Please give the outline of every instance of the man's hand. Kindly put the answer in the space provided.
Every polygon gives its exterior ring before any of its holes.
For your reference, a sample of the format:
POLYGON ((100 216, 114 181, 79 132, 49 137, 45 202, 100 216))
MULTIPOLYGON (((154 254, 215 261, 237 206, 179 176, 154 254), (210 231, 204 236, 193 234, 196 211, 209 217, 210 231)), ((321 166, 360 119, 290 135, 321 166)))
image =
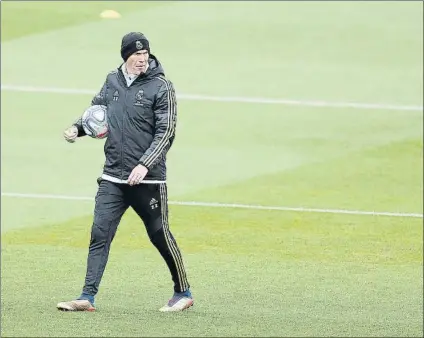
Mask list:
POLYGON ((147 168, 140 164, 133 169, 128 179, 128 182, 130 186, 138 184, 143 180, 146 175, 148 171, 148 169, 147 168))
POLYGON ((65 130, 64 133, 64 137, 67 142, 71 143, 75 142, 76 139, 78 134, 78 130, 76 126, 71 126, 71 127, 65 130))

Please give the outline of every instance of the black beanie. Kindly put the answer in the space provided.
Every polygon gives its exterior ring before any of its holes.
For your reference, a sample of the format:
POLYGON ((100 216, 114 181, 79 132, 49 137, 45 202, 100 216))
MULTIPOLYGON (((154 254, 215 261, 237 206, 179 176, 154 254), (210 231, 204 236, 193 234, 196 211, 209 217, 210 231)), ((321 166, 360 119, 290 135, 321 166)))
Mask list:
POLYGON ((127 34, 122 38, 121 49, 121 55, 124 61, 128 61, 126 60, 134 53, 140 50, 147 50, 150 54, 150 49, 148 40, 147 39, 142 33, 136 32, 131 32, 127 34))

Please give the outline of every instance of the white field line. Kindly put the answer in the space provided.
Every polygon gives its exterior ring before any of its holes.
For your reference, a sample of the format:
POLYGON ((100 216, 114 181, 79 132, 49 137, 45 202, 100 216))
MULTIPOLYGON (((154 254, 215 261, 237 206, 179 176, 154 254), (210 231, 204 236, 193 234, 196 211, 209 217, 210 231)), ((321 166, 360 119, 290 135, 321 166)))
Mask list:
MULTIPOLYGON (((177 99, 192 101, 210 101, 223 102, 246 103, 269 104, 312 107, 343 108, 378 110, 418 111, 423 111, 423 106, 413 105, 404 105, 384 104, 345 102, 337 102, 310 100, 282 99, 277 99, 252 97, 213 96, 190 94, 177 94, 177 99)), ((68 88, 46 87, 25 86, 2 84, 0 89, 6 91, 30 92, 53 93, 77 95, 79 94, 88 95, 94 95, 97 91, 88 89, 74 89, 68 88)))
MULTIPOLYGON (((375 216, 402 217, 419 218, 423 218, 423 214, 417 213, 386 212, 366 211, 335 209, 325 209, 311 208, 295 207, 273 206, 238 204, 233 204, 210 202, 180 201, 169 201, 169 204, 175 205, 192 206, 207 207, 230 208, 265 210, 290 211, 297 212, 322 213, 339 214, 364 215, 375 216)), ((93 201, 94 197, 45 194, 14 193, 2 192, 1 196, 18 198, 39 199, 74 200, 89 201, 93 201)))

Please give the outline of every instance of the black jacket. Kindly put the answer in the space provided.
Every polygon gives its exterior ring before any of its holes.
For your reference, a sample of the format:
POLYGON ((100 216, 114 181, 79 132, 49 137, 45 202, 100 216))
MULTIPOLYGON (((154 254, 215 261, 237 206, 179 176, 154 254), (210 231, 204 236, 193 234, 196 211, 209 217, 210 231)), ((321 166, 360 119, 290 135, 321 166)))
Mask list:
MULTIPOLYGON (((119 180, 127 180, 132 170, 140 163, 149 169, 144 180, 166 180, 166 155, 174 140, 175 134, 177 111, 177 104, 173 84, 165 78, 164 71, 160 63, 154 55, 150 55, 149 62, 149 67, 145 74, 141 75, 128 87, 121 67, 109 73, 101 90, 92 100, 91 105, 107 105, 108 133, 104 147, 105 161, 103 173, 119 180)), ((85 136, 80 119, 74 124, 78 129, 78 136, 85 136)))

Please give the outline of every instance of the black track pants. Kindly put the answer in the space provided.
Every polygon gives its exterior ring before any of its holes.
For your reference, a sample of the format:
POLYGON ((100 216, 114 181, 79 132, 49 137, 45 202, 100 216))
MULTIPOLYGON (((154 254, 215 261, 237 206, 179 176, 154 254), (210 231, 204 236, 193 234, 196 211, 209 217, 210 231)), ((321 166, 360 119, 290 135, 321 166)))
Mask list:
POLYGON ((114 183, 101 179, 95 201, 94 221, 92 227, 87 264, 87 269, 83 293, 93 296, 97 294, 98 290, 108 259, 111 244, 123 215, 128 208, 132 207, 142 220, 151 241, 165 261, 171 274, 175 292, 183 292, 189 288, 181 253, 175 240, 169 229, 168 218, 168 211, 167 188, 166 183, 142 184, 132 186, 114 183))

